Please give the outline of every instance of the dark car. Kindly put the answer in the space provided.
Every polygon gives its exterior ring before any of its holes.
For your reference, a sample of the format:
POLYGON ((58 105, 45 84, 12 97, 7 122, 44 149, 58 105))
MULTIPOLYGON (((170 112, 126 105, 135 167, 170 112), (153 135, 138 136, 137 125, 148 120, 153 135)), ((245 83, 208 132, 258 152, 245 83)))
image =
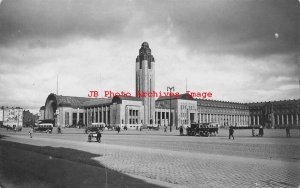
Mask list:
POLYGON ((53 128, 53 124, 49 123, 40 123, 42 124, 38 124, 33 128, 33 132, 41 132, 52 133, 53 128))
POLYGON ((101 130, 102 132, 105 127, 105 123, 93 123, 89 125, 88 125, 85 130, 86 135, 88 132, 96 132, 100 130, 101 130))
POLYGON ((190 128, 189 126, 187 129, 187 135, 190 136, 202 136, 206 137, 214 135, 215 137, 217 132, 218 134, 218 124, 212 123, 192 123, 190 128))
POLYGON ((100 131, 96 131, 98 132, 93 132, 89 133, 88 138, 88 142, 91 142, 94 137, 98 143, 99 142, 100 144, 101 140, 101 135, 100 131))

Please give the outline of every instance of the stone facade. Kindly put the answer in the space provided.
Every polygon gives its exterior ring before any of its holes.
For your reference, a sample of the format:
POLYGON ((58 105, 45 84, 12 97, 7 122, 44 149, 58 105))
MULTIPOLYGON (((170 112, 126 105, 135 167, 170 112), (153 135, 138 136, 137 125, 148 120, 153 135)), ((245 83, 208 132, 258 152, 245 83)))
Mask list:
MULTIPOLYGON (((136 96, 139 97, 140 93, 145 93, 143 92, 149 93, 153 91, 155 91, 155 67, 154 58, 151 54, 151 50, 147 42, 143 42, 141 47, 139 51, 139 54, 136 59, 136 96)), ((155 112, 155 98, 153 97, 143 97, 144 107, 144 123, 147 124, 154 124, 155 112)))
POLYGON ((210 122, 219 124, 220 127, 237 126, 261 126, 279 128, 287 126, 300 126, 300 100, 277 101, 258 103, 239 103, 213 100, 195 99, 190 94, 183 94, 178 96, 166 97, 159 97, 156 101, 154 96, 141 97, 140 93, 149 93, 155 91, 155 67, 154 58, 151 53, 148 43, 144 42, 141 46, 139 53, 136 59, 136 97, 115 96, 114 98, 92 98, 64 96, 51 94, 46 98, 45 106, 40 109, 41 119, 54 121, 55 126, 86 125, 95 122, 102 122, 108 125, 139 129, 142 125, 143 127, 154 126, 171 126, 178 128, 179 126, 188 127, 192 122, 201 123, 206 123, 210 122))
POLYGON ((255 103, 248 103, 250 114, 250 125, 263 125, 267 127, 278 128, 283 128, 287 126, 295 127, 300 126, 300 100, 298 99, 299 100, 294 100, 274 101, 255 103))

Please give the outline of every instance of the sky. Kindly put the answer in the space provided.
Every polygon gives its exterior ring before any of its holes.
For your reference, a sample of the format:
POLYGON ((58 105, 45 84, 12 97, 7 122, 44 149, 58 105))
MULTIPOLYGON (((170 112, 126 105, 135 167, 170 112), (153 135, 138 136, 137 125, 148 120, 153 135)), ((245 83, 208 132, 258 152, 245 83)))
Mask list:
POLYGON ((135 61, 142 43, 148 42, 155 60, 156 91, 166 91, 167 86, 174 86, 177 92, 183 93, 187 90, 195 92, 213 92, 211 99, 238 102, 255 102, 294 99, 300 99, 299 81, 300 77, 300 60, 299 56, 300 32, 300 0, 185 0, 50 0, 0 0, 0 106, 17 106, 37 112, 40 107, 44 105, 48 94, 57 92, 57 77, 58 79, 58 95, 87 97, 90 90, 98 90, 103 97, 105 91, 135 93, 135 61))

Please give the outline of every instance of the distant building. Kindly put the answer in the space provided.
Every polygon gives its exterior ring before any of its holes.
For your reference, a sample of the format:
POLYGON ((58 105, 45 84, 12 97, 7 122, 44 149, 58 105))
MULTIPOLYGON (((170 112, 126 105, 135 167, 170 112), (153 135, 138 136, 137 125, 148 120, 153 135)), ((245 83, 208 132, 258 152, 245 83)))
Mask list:
POLYGON ((23 125, 23 109, 19 107, 6 107, 2 106, 0 110, 0 122, 2 122, 1 124, 6 127, 22 127, 23 125))
POLYGON ((54 122, 55 126, 86 125, 95 122, 103 122, 115 126, 127 127, 133 129, 150 126, 172 126, 177 128, 180 126, 190 126, 192 122, 201 123, 213 122, 225 127, 232 126, 257 126, 262 125, 268 127, 272 127, 299 126, 300 100, 277 101, 260 103, 239 103, 213 100, 195 99, 189 94, 182 94, 177 96, 167 97, 158 97, 155 101, 155 97, 140 97, 139 93, 145 92, 147 93, 155 91, 155 67, 154 58, 151 53, 148 43, 144 42, 139 50, 139 54, 136 59, 136 97, 130 96, 116 96, 112 98, 91 98, 83 97, 65 96, 50 94, 47 98, 44 106, 40 108, 40 119, 49 120, 54 122))
POLYGON ((267 127, 282 128, 287 126, 288 125, 292 127, 299 126, 300 122, 300 100, 298 99, 299 100, 294 100, 274 101, 255 103, 248 103, 250 115, 250 124, 253 125, 263 125, 267 127))

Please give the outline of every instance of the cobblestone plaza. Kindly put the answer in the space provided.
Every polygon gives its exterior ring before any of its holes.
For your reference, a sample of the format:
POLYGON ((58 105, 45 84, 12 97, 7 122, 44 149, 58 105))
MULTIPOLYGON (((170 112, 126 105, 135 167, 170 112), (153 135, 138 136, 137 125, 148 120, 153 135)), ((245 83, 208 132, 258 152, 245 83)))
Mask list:
POLYGON ((292 138, 285 138, 284 130, 266 130, 265 137, 261 138, 251 137, 249 131, 243 130, 236 131, 236 140, 228 140, 227 135, 227 130, 222 129, 217 137, 197 137, 177 136, 176 130, 172 133, 165 133, 158 131, 122 131, 119 135, 115 132, 109 131, 104 131, 101 144, 97 143, 88 143, 85 134, 78 134, 83 130, 71 129, 64 129, 64 135, 54 134, 53 135, 36 133, 32 139, 29 139, 26 131, 21 133, 7 133, 10 137, 6 138, 7 140, 36 145, 58 147, 66 147, 85 151, 102 155, 94 159, 108 168, 143 179, 152 183, 169 187, 284 187, 296 187, 300 185, 300 144, 297 130, 292 130, 292 138))

